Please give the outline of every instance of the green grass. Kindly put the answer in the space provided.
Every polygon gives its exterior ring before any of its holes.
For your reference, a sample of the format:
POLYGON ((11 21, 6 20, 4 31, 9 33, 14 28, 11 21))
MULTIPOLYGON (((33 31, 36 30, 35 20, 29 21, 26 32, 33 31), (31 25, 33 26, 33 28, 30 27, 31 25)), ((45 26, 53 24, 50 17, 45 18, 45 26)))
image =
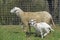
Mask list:
POLYGON ((42 37, 35 37, 35 35, 33 33, 30 37, 26 37, 24 32, 23 32, 21 27, 18 25, 0 25, 0 40, 60 40, 60 27, 58 26, 54 29, 55 31, 50 33, 43 39, 40 38, 42 37), (31 39, 28 39, 29 38, 31 39))

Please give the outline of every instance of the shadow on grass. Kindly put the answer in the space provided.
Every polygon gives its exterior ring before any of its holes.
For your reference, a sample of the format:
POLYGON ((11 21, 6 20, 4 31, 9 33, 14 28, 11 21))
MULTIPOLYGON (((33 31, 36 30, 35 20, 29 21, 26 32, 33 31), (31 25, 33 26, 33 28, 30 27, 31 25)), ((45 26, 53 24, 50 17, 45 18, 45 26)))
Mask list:
POLYGON ((41 35, 38 35, 34 32, 26 32, 26 36, 29 37, 32 35, 35 37, 41 37, 41 35))

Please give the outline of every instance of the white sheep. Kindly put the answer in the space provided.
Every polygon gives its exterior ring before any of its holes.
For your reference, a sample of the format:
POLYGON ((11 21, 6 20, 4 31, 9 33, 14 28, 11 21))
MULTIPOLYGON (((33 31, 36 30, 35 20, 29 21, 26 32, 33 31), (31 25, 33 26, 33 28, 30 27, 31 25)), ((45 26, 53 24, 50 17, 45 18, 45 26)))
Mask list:
POLYGON ((38 33, 41 34, 41 38, 43 39, 44 36, 46 36, 50 31, 54 31, 51 27, 51 26, 44 22, 39 22, 39 23, 36 23, 36 21, 32 19, 29 21, 30 26, 33 26, 35 28, 36 32, 38 34, 38 33), (45 32, 45 33, 44 32, 45 32), (43 33, 44 33, 44 34, 43 33))
POLYGON ((13 13, 15 13, 17 16, 21 18, 22 22, 23 23, 25 28, 24 27, 25 31, 25 32, 29 31, 30 33, 31 29, 28 24, 28 21, 31 19, 36 19, 38 23, 39 22, 44 21, 45 22, 53 25, 54 27, 54 23, 52 17, 49 12, 45 11, 35 12, 25 12, 18 7, 14 7, 13 10, 12 8, 10 12, 13 13), (29 29, 30 30, 28 30, 28 29, 29 29))

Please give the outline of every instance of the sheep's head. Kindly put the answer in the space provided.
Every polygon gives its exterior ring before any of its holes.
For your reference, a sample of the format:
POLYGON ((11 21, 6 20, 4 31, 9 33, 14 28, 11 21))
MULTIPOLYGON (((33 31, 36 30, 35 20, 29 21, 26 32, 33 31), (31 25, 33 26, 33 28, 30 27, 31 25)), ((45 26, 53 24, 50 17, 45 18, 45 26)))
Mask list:
POLYGON ((31 26, 35 26, 36 22, 36 20, 34 19, 33 19, 29 20, 30 27, 31 26))
POLYGON ((13 13, 18 13, 20 9, 21 8, 15 7, 13 9, 12 8, 10 12, 13 13))

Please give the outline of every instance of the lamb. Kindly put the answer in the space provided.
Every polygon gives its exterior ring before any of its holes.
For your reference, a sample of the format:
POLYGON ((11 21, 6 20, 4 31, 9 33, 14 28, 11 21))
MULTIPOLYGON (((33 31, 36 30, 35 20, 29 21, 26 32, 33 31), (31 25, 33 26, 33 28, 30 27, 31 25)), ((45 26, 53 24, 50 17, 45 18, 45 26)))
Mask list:
POLYGON ((13 10, 12 8, 10 12, 13 13, 15 13, 17 16, 21 18, 22 22, 24 27, 23 27, 25 32, 31 32, 31 28, 28 24, 28 21, 31 19, 36 19, 38 23, 39 22, 44 21, 45 22, 53 25, 54 27, 55 25, 53 21, 52 17, 49 12, 45 11, 35 12, 25 12, 18 7, 14 7, 13 10))
POLYGON ((37 23, 35 20, 31 19, 29 22, 30 26, 33 26, 35 28, 37 35, 38 33, 41 34, 41 38, 43 39, 43 37, 47 35, 50 31, 55 31, 51 28, 50 24, 49 26, 46 22, 41 22, 37 23), (45 34, 44 32, 45 30, 45 34), (44 34, 43 35, 43 33, 44 33, 44 34))

